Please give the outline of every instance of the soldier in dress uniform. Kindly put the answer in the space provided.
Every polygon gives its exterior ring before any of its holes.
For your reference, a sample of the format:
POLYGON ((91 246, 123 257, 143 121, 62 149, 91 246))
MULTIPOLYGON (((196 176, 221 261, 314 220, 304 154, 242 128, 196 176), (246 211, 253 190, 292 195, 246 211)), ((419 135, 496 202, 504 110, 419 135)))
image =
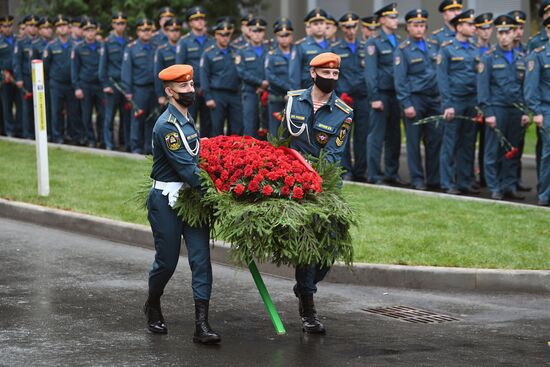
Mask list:
MULTIPOLYGON (((540 162, 538 165, 538 205, 545 206, 550 206, 550 68, 546 68, 550 63, 550 46, 547 40, 546 44, 535 49, 528 57, 526 78, 524 84, 524 90, 526 105, 532 111, 534 115, 533 119, 538 129, 545 128, 545 133, 540 134, 539 139, 541 146, 540 162)), ((542 23, 545 27, 546 35, 548 41, 550 33, 550 16, 542 23)))
POLYGON ((498 128, 514 147, 518 146, 521 134, 521 127, 529 122, 528 116, 524 114, 515 105, 523 100, 523 84, 526 66, 523 53, 514 50, 515 28, 517 24, 514 18, 508 15, 501 15, 495 19, 494 24, 496 28, 498 44, 483 56, 478 66, 478 77, 477 88, 479 105, 484 114, 487 127, 485 134, 485 160, 484 169, 487 186, 491 192, 491 197, 497 201, 503 198, 518 199, 525 199, 517 191, 518 178, 517 174, 519 157, 505 157, 505 149, 500 143, 494 129, 498 128))
POLYGON ((365 17, 361 18, 361 30, 362 38, 361 40, 365 42, 370 38, 376 35, 377 35, 377 30, 380 25, 376 20, 374 17, 368 16, 370 17, 365 17))
POLYGON ((226 118, 228 122, 227 134, 230 135, 234 134, 241 135, 243 131, 243 118, 241 96, 240 89, 241 85, 241 81, 238 75, 236 65, 238 57, 237 49, 230 44, 230 41, 233 30, 233 24, 229 23, 224 19, 214 27, 216 44, 205 49, 205 50, 200 62, 200 79, 204 97, 206 101, 206 105, 210 110, 212 126, 212 136, 223 135, 226 118))
POLYGON ((258 130, 260 126, 260 97, 262 93, 266 91, 269 83, 266 79, 265 70, 265 61, 269 48, 264 44, 265 32, 267 22, 261 18, 254 18, 248 24, 250 35, 249 43, 237 51, 237 57, 235 61, 238 74, 242 82, 241 90, 243 115, 247 117, 243 119, 243 134, 249 136, 258 138, 258 130))
POLYGON ((81 117, 82 125, 80 129, 82 138, 85 140, 88 147, 93 147, 100 146, 103 139, 103 102, 103 93, 98 75, 99 67, 100 50, 103 45, 96 41, 97 23, 92 18, 87 18, 81 25, 84 37, 82 41, 74 46, 71 57, 71 78, 76 98, 81 101, 81 117), (100 122, 95 129, 92 123, 92 113, 94 108, 100 122))
POLYGON ((442 97, 442 108, 444 112, 444 132, 440 158, 440 166, 441 186, 448 194, 475 194, 480 193, 473 186, 475 182, 473 173, 474 167, 476 128, 473 122, 455 118, 455 116, 464 116, 473 118, 477 113, 476 109, 477 101, 476 96, 477 74, 476 67, 479 61, 479 52, 472 38, 475 32, 474 17, 474 10, 467 10, 454 18, 451 23, 458 30, 454 39, 441 43, 437 63, 437 77, 439 89, 442 97))
POLYGON ((309 28, 310 35, 296 42, 293 50, 291 54, 290 69, 290 78, 293 89, 306 88, 310 87, 312 83, 309 70, 310 61, 317 55, 330 50, 330 43, 325 37, 326 26, 325 22, 327 14, 323 9, 317 8, 310 11, 306 16, 304 20, 309 28))
POLYGON ((445 24, 444 27, 438 29, 432 32, 432 39, 437 46, 441 45, 444 42, 454 38, 456 33, 454 26, 451 24, 451 20, 461 13, 463 8, 462 0, 443 0, 440 4, 438 9, 442 16, 445 24))
POLYGON ((53 142, 60 144, 64 142, 65 131, 69 134, 74 142, 80 141, 79 131, 75 127, 80 126, 80 118, 78 104, 71 81, 71 53, 74 43, 70 36, 70 21, 68 17, 58 15, 54 20, 54 24, 57 37, 47 45, 43 52, 44 68, 50 87, 50 97, 52 116, 51 126, 52 132, 51 137, 53 142), (63 110, 67 110, 67 115, 63 114, 63 110))
POLYGON ((106 39, 100 52, 99 70, 98 75, 103 89, 105 101, 105 108, 103 128, 105 148, 108 150, 114 149, 113 132, 113 123, 115 114, 118 109, 119 115, 119 138, 119 143, 124 142, 126 151, 130 152, 130 113, 129 109, 124 107, 126 100, 122 92, 118 89, 121 85, 121 68, 124 50, 129 41, 125 33, 127 25, 127 16, 121 12, 115 12, 111 18, 111 25, 113 30, 106 39))
POLYGON ((151 42, 155 48, 159 47, 160 45, 165 44, 168 40, 168 35, 164 27, 166 22, 171 18, 176 17, 175 11, 169 6, 165 6, 160 9, 157 17, 159 26, 159 30, 154 33, 152 37, 151 42))
POLYGON ((286 102, 285 97, 288 91, 292 89, 289 74, 289 65, 291 53, 293 48, 292 41, 293 27, 291 21, 285 17, 278 18, 274 25, 274 32, 276 36, 276 45, 269 53, 266 59, 266 77, 269 84, 268 87, 269 94, 268 101, 269 123, 268 129, 271 136, 277 136, 280 123, 279 115, 283 110, 286 102))
POLYGON ((77 16, 71 18, 70 30, 71 34, 71 38, 74 43, 78 43, 82 41, 83 37, 83 31, 81 27, 82 22, 87 17, 83 17, 77 16))
MULTIPOLYGON (((529 38, 528 47, 529 52, 530 52, 539 47, 544 46, 548 43, 548 38, 547 34, 546 29, 543 25, 538 33, 529 38)), ((538 13, 539 17, 542 18, 543 22, 550 17, 550 0, 543 0, 540 6, 538 13)))
MULTIPOLYGON (((240 29, 241 35, 231 42, 231 46, 239 48, 243 47, 250 42, 250 30, 248 24, 254 17, 253 13, 249 13, 241 18, 240 29)), ((233 22, 228 19, 224 19, 228 24, 233 22)), ((219 24, 223 19, 218 19, 219 24)))
POLYGON ((398 174, 401 145, 400 110, 396 96, 393 71, 393 54, 399 43, 399 39, 396 33, 398 26, 398 18, 397 3, 392 3, 378 10, 376 14, 381 25, 379 35, 368 40, 366 46, 365 73, 371 106, 371 110, 367 143, 367 177, 369 182, 380 185, 386 183, 400 186, 404 185, 398 174), (384 149, 385 166, 383 172, 381 167, 382 151, 384 149))
MULTIPOLYGON (((51 42, 53 34, 53 20, 47 17, 42 17, 38 23, 38 31, 39 37, 34 40, 31 45, 32 49, 32 59, 42 59, 43 52, 48 43, 51 42)), ((51 121, 51 106, 49 102, 46 102, 46 109, 47 134, 50 141, 52 140, 51 121)), ((45 97, 46 101, 50 101, 50 85, 46 77, 44 81, 45 93, 45 97)))
POLYGON ((13 34, 13 16, 9 15, 0 17, 0 73, 2 74, 0 77, 0 98, 1 102, 2 118, 4 125, 4 133, 9 137, 13 137, 18 134, 17 127, 13 113, 13 107, 16 103, 16 99, 18 92, 15 86, 13 72, 13 54, 16 40, 13 34))
POLYGON ((408 12, 405 17, 407 24, 408 38, 398 48, 395 52, 394 61, 394 72, 396 93, 405 117, 405 126, 408 167, 412 188, 419 190, 438 190, 440 181, 439 168, 439 159, 442 135, 442 127, 435 124, 414 125, 415 121, 438 114, 440 110, 440 98, 437 87, 436 66, 437 46, 427 41, 426 36, 428 16, 428 11, 421 9, 416 9, 408 12), (423 165, 420 144, 423 140, 425 151, 423 165))
POLYGON ((214 344, 221 342, 221 336, 209 326, 209 303, 212 286, 212 272, 209 241, 210 230, 208 225, 192 226, 181 219, 173 208, 182 187, 189 187, 200 191, 199 167, 200 135, 187 108, 194 102, 193 71, 191 65, 172 65, 160 72, 158 76, 164 83, 164 90, 169 100, 169 106, 156 122, 153 131, 153 165, 151 175, 154 183, 147 200, 148 218, 152 229, 155 245, 155 258, 149 276, 148 298, 144 307, 148 329, 155 334, 166 334, 168 330, 161 309, 160 299, 168 282, 174 273, 179 259, 182 234, 185 240, 192 277, 191 281, 195 306, 195 330, 193 341, 197 343, 214 344))
POLYGON ((32 77, 31 70, 32 48, 32 43, 38 36, 38 31, 37 27, 39 19, 36 15, 31 14, 24 18, 25 28, 25 37, 17 41, 14 50, 14 54, 13 65, 15 82, 22 99, 22 137, 26 139, 34 139, 34 117, 32 93, 32 77))
POLYGON ((210 113, 206 103, 200 82, 200 61, 205 49, 215 44, 214 39, 208 35, 206 24, 206 13, 203 8, 198 5, 187 10, 186 14, 186 18, 190 31, 179 40, 176 50, 176 64, 187 64, 192 66, 195 71, 194 76, 195 90, 197 91, 195 103, 189 107, 189 111, 194 120, 199 123, 201 137, 212 137, 210 113))
POLYGON ((325 21, 326 29, 325 33, 325 37, 331 44, 337 41, 336 32, 337 34, 338 28, 338 23, 334 16, 327 14, 327 17, 325 21))
MULTIPOLYGON (((164 23, 164 32, 167 34, 168 38, 167 42, 159 46, 156 51, 154 61, 154 75, 158 75, 161 71, 170 66, 175 64, 176 52, 177 44, 181 36, 182 22, 176 18, 171 18, 164 23)), ((157 95, 159 105, 164 106, 166 103, 166 99, 161 79, 155 78, 155 91, 157 95)))
MULTIPOLYGON (((340 57, 333 53, 320 53, 310 61, 310 76, 313 80, 314 85, 304 90, 289 91, 285 117, 282 123, 285 130, 285 136, 290 136, 291 140, 290 147, 304 154, 308 154, 318 157, 322 150, 325 154, 328 161, 334 163, 341 162, 352 126, 353 116, 353 109, 336 96, 334 91, 340 72, 340 57)), ((317 264, 311 264, 307 266, 298 266, 295 273, 296 283, 293 290, 299 301, 299 313, 301 318, 303 332, 315 334, 325 333, 325 328, 318 318, 313 299, 317 289, 317 284, 324 279, 331 267, 317 264)))
POLYGON ((367 156, 367 139, 370 109, 370 104, 368 99, 366 83, 364 77, 365 59, 365 41, 361 41, 357 36, 359 16, 352 12, 348 12, 341 16, 338 23, 344 37, 331 45, 332 51, 341 58, 340 73, 336 90, 340 98, 354 108, 354 128, 346 149, 342 165, 347 172, 343 175, 344 180, 352 180, 366 182, 367 156), (353 146, 353 162, 351 158, 351 145, 353 146))
POLYGON ((151 154, 151 136, 154 120, 152 113, 159 102, 155 97, 153 69, 153 65, 155 49, 151 41, 153 29, 153 22, 145 17, 137 21, 136 27, 138 38, 137 40, 127 45, 124 54, 121 69, 121 75, 122 87, 125 92, 126 99, 133 102, 135 107, 131 115, 131 149, 132 153, 143 154, 151 154))

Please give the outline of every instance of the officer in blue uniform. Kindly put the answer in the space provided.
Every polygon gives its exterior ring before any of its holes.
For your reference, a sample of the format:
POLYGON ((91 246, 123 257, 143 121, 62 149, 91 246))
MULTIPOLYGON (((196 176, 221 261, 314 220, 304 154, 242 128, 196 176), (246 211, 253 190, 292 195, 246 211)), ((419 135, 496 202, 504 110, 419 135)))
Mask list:
POLYGON ((290 58, 293 47, 292 42, 293 26, 289 19, 283 17, 278 19, 274 24, 274 32, 277 40, 276 45, 269 53, 266 59, 266 77, 269 84, 268 89, 269 94, 268 101, 269 127, 268 127, 269 133, 273 136, 277 136, 279 127, 286 101, 285 97, 288 91, 292 89, 289 74, 289 66, 290 58))
POLYGON ((309 64, 314 57, 321 53, 330 51, 330 43, 325 38, 325 22, 327 14, 323 9, 317 8, 308 13, 304 19, 310 33, 307 37, 296 42, 293 50, 291 54, 290 69, 290 78, 293 89, 306 88, 310 87, 312 83, 309 70, 310 68, 309 64))
POLYGON ((125 31, 127 26, 127 16, 121 12, 117 12, 111 16, 111 23, 113 30, 104 43, 100 51, 100 58, 98 75, 103 89, 105 101, 105 107, 103 127, 105 149, 110 150, 114 149, 113 134, 113 122, 115 114, 118 108, 119 116, 119 128, 124 133, 118 135, 123 137, 126 151, 130 151, 130 111, 124 108, 126 100, 124 96, 119 89, 121 84, 121 68, 124 50, 129 41, 125 35, 125 31))
POLYGON ((445 118, 444 125, 444 132, 440 158, 440 165, 441 187, 450 194, 471 193, 479 193, 473 187, 474 181, 474 163, 476 130, 473 122, 453 118, 457 116, 475 117, 477 101, 476 94, 477 74, 476 67, 479 61, 479 52, 472 39, 475 31, 473 10, 467 10, 454 18, 451 23, 457 28, 457 33, 454 39, 442 43, 437 59, 437 77, 439 89, 442 97, 442 104, 445 118))
POLYGON ((487 127, 485 138, 485 162, 484 166, 485 178, 493 199, 500 200, 504 197, 515 199, 525 199, 517 191, 518 176, 517 176, 519 156, 505 159, 505 150, 500 144, 499 140, 494 128, 498 128, 515 148, 519 145, 521 133, 521 126, 528 124, 529 118, 513 105, 523 102, 523 82, 526 67, 523 54, 514 50, 514 45, 516 21, 510 15, 501 15, 493 21, 497 31, 498 45, 483 56, 478 66, 478 80, 477 84, 478 98, 478 103, 484 114, 487 127))
MULTIPOLYGON (((73 124, 79 124, 80 118, 77 100, 71 82, 71 51, 74 44, 70 39, 69 23, 69 19, 59 14, 54 21, 57 38, 50 42, 46 47, 43 53, 44 69, 50 85, 50 99, 52 115, 52 133, 51 137, 53 142, 58 143, 63 143, 66 130, 72 129, 73 124), (62 110, 67 110, 66 121, 62 110)), ((79 141, 79 137, 71 131, 72 137, 76 142, 79 141)))
POLYGON ((364 42, 369 41, 367 40, 376 35, 377 35, 377 30, 380 25, 376 20, 374 17, 370 16, 369 17, 365 17, 361 18, 361 32, 362 36, 361 40, 364 42))
MULTIPOLYGON (((159 46, 156 50, 154 61, 154 75, 158 75, 161 71, 170 66, 175 64, 176 52, 177 44, 181 36, 182 22, 176 18, 171 18, 164 23, 164 31, 168 37, 167 42, 159 46)), ((155 78, 155 90, 159 105, 164 106, 166 102, 165 94, 163 90, 162 80, 155 78)))
POLYGON ((336 19, 331 14, 327 14, 327 16, 325 22, 325 36, 326 40, 330 43, 335 43, 338 39, 336 35, 338 30, 338 23, 336 19))
POLYGON ((404 185, 398 174, 401 144, 400 111, 395 91, 393 68, 393 54, 399 43, 399 39, 396 33, 398 25, 398 18, 397 4, 393 3, 380 9, 375 13, 381 25, 379 35, 368 40, 366 46, 365 73, 371 106, 371 110, 367 143, 367 177, 370 183, 381 184, 387 183, 397 185, 404 185), (381 158, 383 147, 385 162, 384 172, 381 168, 381 158))
POLYGON ((32 94, 32 77, 31 70, 32 48, 32 43, 37 37, 37 26, 39 18, 34 15, 29 15, 24 18, 25 30, 25 37, 16 42, 14 50, 13 68, 16 84, 22 97, 22 137, 26 139, 34 139, 34 118, 32 94))
MULTIPOLYGON (((543 26, 539 32, 530 38, 528 43, 528 47, 529 52, 546 45, 549 40, 545 27, 543 26)), ((539 17, 542 18, 543 22, 550 17, 550 0, 543 0, 538 12, 539 17)))
POLYGON ((210 111, 212 126, 212 136, 224 135, 224 124, 227 117, 228 124, 227 135, 242 135, 243 131, 243 118, 241 96, 240 90, 241 82, 237 72, 236 64, 238 56, 237 51, 234 47, 230 45, 230 40, 233 30, 233 24, 223 20, 214 27, 216 44, 206 48, 200 62, 200 80, 206 104, 210 111))
POLYGON ((442 135, 442 127, 435 124, 414 125, 415 121, 431 116, 439 114, 440 108, 440 99, 437 87, 436 68, 437 47, 426 40, 425 36, 427 29, 428 11, 421 9, 417 9, 408 12, 405 17, 409 37, 398 48, 395 52, 394 61, 394 72, 396 93, 405 117, 405 125, 408 167, 412 186, 416 190, 438 189, 440 180, 439 169, 439 159, 442 135), (420 141, 424 141, 425 149, 425 173, 421 155, 420 141))
POLYGON ((83 17, 77 16, 71 18, 70 29, 71 35, 71 39, 75 44, 81 42, 83 39, 83 31, 81 27, 82 22, 86 20, 86 16, 83 17))
POLYGON ((195 88, 197 92, 195 103, 188 109, 194 121, 199 123, 201 137, 208 137, 212 136, 212 128, 209 109, 207 107, 200 81, 200 61, 205 49, 215 44, 214 39, 208 35, 206 24, 206 13, 201 6, 196 6, 187 10, 186 14, 186 18, 190 31, 179 40, 176 50, 176 64, 187 64, 192 66, 195 71, 194 78, 195 88))
MULTIPOLYGON (((333 163, 340 163, 343 157, 352 126, 353 116, 353 110, 338 97, 334 91, 339 75, 340 57, 333 53, 322 53, 311 60, 310 76, 314 81, 314 85, 304 90, 289 91, 283 126, 285 130, 285 136, 290 136, 291 140, 290 147, 304 154, 308 154, 318 157, 321 151, 325 152, 327 160, 333 163)), ((313 296, 317 290, 317 283, 324 279, 330 268, 321 266, 317 264, 296 267, 294 293, 299 299, 299 309, 303 330, 308 333, 325 333, 325 327, 318 319, 314 304, 313 296)))
POLYGON ((242 82, 241 90, 243 113, 246 117, 243 121, 243 134, 249 136, 258 137, 257 132, 259 128, 260 118, 260 95, 267 90, 268 84, 265 74, 265 59, 269 50, 264 43, 265 31, 267 23, 264 19, 258 18, 254 18, 249 23, 250 39, 248 44, 237 51, 237 56, 235 61, 238 74, 242 82))
MULTIPOLYGON (((524 92, 526 104, 534 115, 533 120, 538 128, 544 128, 545 133, 540 134, 541 148, 541 158, 539 166, 538 204, 542 206, 550 206, 550 68, 546 68, 550 63, 550 44, 548 43, 534 50, 527 58, 527 70, 524 85, 524 92)), ((550 17, 545 20, 543 24, 546 28, 547 37, 550 33, 550 17)))
POLYGON ((151 135, 154 122, 154 118, 150 115, 158 104, 158 100, 155 97, 153 69, 153 65, 155 49, 151 41, 153 27, 153 23, 147 18, 143 18, 137 21, 136 27, 138 36, 137 40, 127 45, 124 53, 121 71, 121 75, 122 87, 125 92, 126 99, 133 102, 135 107, 132 112, 131 119, 131 149, 132 153, 143 154, 151 154, 151 135))
MULTIPOLYGON (((43 52, 48 43, 51 42, 53 33, 53 20, 47 17, 41 17, 38 23, 38 32, 39 36, 33 41, 31 45, 32 51, 32 55, 31 59, 42 59, 43 52)), ((51 121, 51 107, 50 103, 46 103, 46 112, 47 130, 47 134, 50 141, 52 140, 51 121)), ((46 101, 50 101, 50 85, 46 77, 44 82, 45 90, 45 95, 46 101)))
POLYGON ((153 34, 152 39, 151 37, 151 42, 156 49, 161 45, 166 43, 168 40, 168 36, 166 31, 164 27, 166 22, 170 19, 176 17, 175 11, 171 8, 167 6, 160 8, 157 17, 159 26, 159 30, 153 34))
POLYGON ((193 69, 188 65, 174 65, 158 73, 159 77, 164 83, 164 89, 169 101, 169 106, 156 122, 153 131, 153 165, 150 177, 154 180, 147 202, 148 216, 154 238, 156 254, 149 276, 149 293, 144 309, 147 319, 148 328, 152 333, 167 334, 167 328, 161 310, 160 299, 168 282, 175 271, 180 253, 181 239, 183 235, 187 249, 189 263, 192 274, 192 286, 195 305, 195 333, 192 341, 199 343, 210 344, 220 343, 222 337, 210 328, 208 320, 209 303, 212 286, 212 271, 210 259, 209 236, 209 225, 195 227, 183 221, 173 208, 181 187, 189 187, 200 191, 199 167, 200 137, 194 122, 187 109, 194 102, 193 69))
MULTIPOLYGON (((241 25, 240 29, 241 35, 232 41, 231 45, 236 48, 239 49, 245 46, 249 43, 250 39, 250 32, 248 24, 251 20, 255 18, 253 14, 249 13, 241 18, 241 25)), ((222 19, 218 19, 217 23, 221 23, 222 19)), ((229 19, 225 19, 229 23, 233 23, 229 19)))
POLYGON ((16 41, 13 35, 13 16, 8 15, 0 17, 0 26, 2 33, 0 37, 0 74, 1 72, 0 94, 2 117, 4 125, 4 133, 9 137, 14 137, 18 133, 13 114, 13 107, 16 102, 17 91, 15 86, 13 72, 13 54, 16 41))
POLYGON ((462 0, 443 0, 440 4, 438 9, 442 16, 445 24, 444 27, 438 29, 432 32, 432 37, 433 43, 439 46, 443 43, 454 38, 456 34, 455 27, 451 24, 451 20, 461 13, 463 8, 462 0))
POLYGON ((331 45, 332 51, 341 58, 340 70, 341 74, 338 80, 336 90, 342 100, 347 98, 354 110, 354 119, 352 135, 349 139, 350 144, 347 145, 342 165, 346 171, 343 178, 347 180, 353 179, 357 181, 366 182, 367 161, 366 157, 367 149, 367 139, 370 109, 370 104, 368 99, 366 83, 364 78, 365 58, 365 42, 360 40, 357 36, 359 16, 353 12, 348 12, 340 17, 338 24, 344 37, 331 45), (354 161, 351 158, 351 142, 353 138, 354 161))
MULTIPOLYGON (((99 66, 100 51, 102 44, 96 41, 97 23, 92 18, 87 18, 81 25, 83 31, 84 37, 83 41, 74 46, 71 57, 71 78, 76 98, 81 101, 81 119, 82 123, 81 130, 81 136, 85 138, 86 142, 89 147, 96 147, 101 141, 103 136, 101 123, 96 127, 97 137, 92 123, 92 111, 95 109, 97 116, 103 116, 103 94, 98 74, 99 66)), ((102 118, 97 120, 103 122, 102 118)))

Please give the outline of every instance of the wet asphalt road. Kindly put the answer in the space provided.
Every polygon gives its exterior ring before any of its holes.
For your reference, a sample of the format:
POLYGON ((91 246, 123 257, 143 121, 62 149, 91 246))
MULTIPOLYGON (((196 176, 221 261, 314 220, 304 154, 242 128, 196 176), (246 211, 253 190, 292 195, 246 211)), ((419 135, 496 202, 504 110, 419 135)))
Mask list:
POLYGON ((181 258, 178 268, 163 297, 163 307, 169 330, 165 337, 147 333, 141 308, 146 296, 147 273, 153 258, 153 251, 0 218, 0 366, 169 366, 417 366, 550 366, 550 301, 548 296, 504 294, 490 295, 432 292, 338 285, 322 283, 316 298, 318 309, 328 330, 327 336, 309 336, 302 334, 297 314, 297 301, 291 292, 293 281, 268 276, 264 278, 288 332, 284 337, 276 335, 248 271, 214 265, 214 286, 210 320, 214 328, 223 335, 221 346, 203 346, 192 343, 194 313, 190 285, 190 273, 185 256, 181 258), (404 305, 446 314, 462 319, 455 322, 433 325, 413 324, 363 312, 362 308, 404 305))

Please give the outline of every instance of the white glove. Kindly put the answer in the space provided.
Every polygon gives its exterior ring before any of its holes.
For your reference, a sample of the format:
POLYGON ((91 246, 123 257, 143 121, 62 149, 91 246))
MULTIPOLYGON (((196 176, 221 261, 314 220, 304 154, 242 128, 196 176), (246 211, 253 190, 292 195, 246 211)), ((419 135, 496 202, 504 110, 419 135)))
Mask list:
POLYGON ((169 206, 173 208, 178 198, 181 187, 182 189, 183 183, 179 182, 169 182, 171 183, 167 183, 166 187, 162 192, 163 195, 168 197, 168 202, 169 206))

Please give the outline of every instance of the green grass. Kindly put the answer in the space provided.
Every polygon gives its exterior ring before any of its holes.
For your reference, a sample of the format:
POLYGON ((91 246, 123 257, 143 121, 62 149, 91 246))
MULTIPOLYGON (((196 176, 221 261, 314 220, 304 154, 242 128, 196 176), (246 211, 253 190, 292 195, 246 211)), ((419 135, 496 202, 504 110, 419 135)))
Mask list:
MULTIPOLYGON (((496 204, 453 200, 351 185, 346 185, 343 192, 358 214, 360 224, 353 231, 356 262, 397 264, 520 269, 550 269, 550 212, 542 209, 528 209, 496 204)), ((69 152, 54 148, 49 149, 51 194, 48 198, 37 197, 37 189, 34 146, 0 141, 0 197, 15 200, 80 212, 140 224, 147 224, 145 210, 139 206, 135 198, 150 169, 151 161, 106 157, 89 154, 69 152)))

